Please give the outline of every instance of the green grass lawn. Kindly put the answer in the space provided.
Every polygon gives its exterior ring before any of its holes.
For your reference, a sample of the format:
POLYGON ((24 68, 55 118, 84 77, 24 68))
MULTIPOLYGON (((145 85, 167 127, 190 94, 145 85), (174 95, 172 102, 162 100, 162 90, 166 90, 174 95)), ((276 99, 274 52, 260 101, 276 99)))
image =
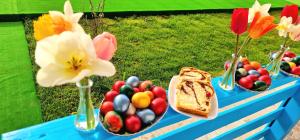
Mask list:
MULTIPOLYGON (((223 64, 226 60, 230 58, 234 48, 234 43, 235 37, 229 29, 231 13, 200 13, 198 14, 172 15, 150 16, 134 16, 126 17, 106 18, 103 26, 104 30, 115 34, 118 40, 118 50, 112 61, 116 65, 117 72, 114 77, 104 78, 92 77, 94 84, 92 91, 95 106, 98 106, 105 92, 107 92, 115 80, 122 79, 124 73, 127 77, 134 74, 144 80, 154 80, 156 85, 160 85, 166 88, 172 76, 177 74, 182 66, 192 66, 209 72, 216 76, 222 74, 223 64)), ((41 101, 42 112, 44 121, 50 120, 68 115, 76 111, 79 97, 78 92, 75 85, 71 85, 60 86, 53 88, 44 88, 36 85, 38 95, 41 101)), ((278 37, 276 30, 260 39, 252 41, 246 52, 251 60, 255 60, 264 64, 268 63, 268 53, 273 50, 278 50, 280 45, 284 40, 278 37)), ((35 42, 33 38, 32 23, 32 19, 26 19, 25 22, 27 39, 29 44, 33 67, 35 74, 38 68, 34 63, 34 56, 35 42)), ((81 23, 87 32, 90 32, 90 20, 82 20, 81 23)), ((294 44, 290 49, 299 54, 300 49, 298 44, 294 44)), ((274 11, 270 13, 276 16, 278 22, 280 11, 274 11)))

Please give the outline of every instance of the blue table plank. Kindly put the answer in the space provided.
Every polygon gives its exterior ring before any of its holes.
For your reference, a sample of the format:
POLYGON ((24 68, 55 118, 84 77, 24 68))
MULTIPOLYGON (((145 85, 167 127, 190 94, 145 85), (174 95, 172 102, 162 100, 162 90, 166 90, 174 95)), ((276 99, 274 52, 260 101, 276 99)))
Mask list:
MULTIPOLYGON (((81 134, 75 129, 74 124, 74 116, 70 116, 63 118, 51 121, 45 123, 30 127, 10 132, 1 135, 2 139, 28 139, 32 140, 39 139, 70 139, 74 140, 89 139, 105 139, 109 140, 118 139, 131 139, 153 131, 180 121, 187 119, 188 117, 180 114, 176 112, 171 108, 169 107, 166 114, 162 119, 162 120, 155 125, 149 129, 141 133, 131 136, 115 136, 103 130, 103 128, 99 125, 96 132, 92 135, 81 134)), ((219 88, 218 83, 221 77, 216 77, 218 78, 213 78, 212 83, 213 87, 215 88, 218 99, 219 104, 219 108, 220 108, 248 98, 257 95, 254 93, 248 92, 243 90, 239 88, 235 88, 233 92, 227 92, 219 88)), ((270 89, 272 89, 281 85, 295 80, 295 78, 288 77, 281 75, 280 80, 274 80, 270 89)))

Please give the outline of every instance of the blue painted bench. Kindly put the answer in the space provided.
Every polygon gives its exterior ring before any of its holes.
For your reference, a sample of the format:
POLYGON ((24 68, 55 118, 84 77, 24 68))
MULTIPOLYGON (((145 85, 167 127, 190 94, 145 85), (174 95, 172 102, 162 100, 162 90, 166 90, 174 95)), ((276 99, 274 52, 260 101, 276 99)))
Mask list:
MULTIPOLYGON (((224 111, 218 114, 218 117, 210 121, 201 120, 185 125, 163 134, 152 139, 162 139, 171 140, 182 139, 180 140, 194 139, 205 135, 217 129, 248 116, 261 110, 277 103, 282 102, 279 108, 271 112, 267 112, 266 114, 239 126, 220 135, 215 137, 214 139, 224 139, 226 140, 235 138, 266 124, 268 125, 262 130, 247 138, 250 140, 263 138, 269 140, 279 140, 284 138, 285 136, 297 122, 300 118, 300 92, 300 79, 299 81, 295 78, 280 75, 280 78, 274 80, 270 90, 283 85, 288 84, 289 86, 271 93, 261 93, 265 94, 257 99, 243 103, 243 104, 224 111)), ((114 136, 104 131, 100 125, 97 128, 97 132, 92 134, 82 134, 77 131, 76 130, 73 124, 74 120, 74 116, 70 116, 48 122, 34 126, 6 133, 1 135, 3 140, 9 139, 16 140, 31 139, 29 140, 43 139, 47 140, 54 139, 69 139, 73 140, 90 139, 103 139, 108 140, 121 139, 131 139, 148 133, 158 129, 175 123, 189 118, 180 114, 169 108, 166 114, 162 120, 154 126, 146 131, 132 136, 114 136)), ((233 92, 226 92, 219 88, 218 85, 219 77, 213 79, 212 83, 217 93, 219 104, 219 108, 221 108, 257 95, 257 94, 251 92, 247 92, 236 87, 233 92)))

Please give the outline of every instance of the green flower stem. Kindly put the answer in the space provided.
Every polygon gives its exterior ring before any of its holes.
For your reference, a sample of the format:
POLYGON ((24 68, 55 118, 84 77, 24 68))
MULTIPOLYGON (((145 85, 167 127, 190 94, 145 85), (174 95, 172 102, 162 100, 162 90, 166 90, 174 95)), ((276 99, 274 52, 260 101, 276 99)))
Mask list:
MULTIPOLYGON (((93 106, 92 109, 90 105, 92 104, 91 101, 90 91, 85 91, 87 90, 91 90, 88 88, 84 89, 83 89, 84 91, 83 92, 84 96, 83 94, 85 101, 85 108, 87 120, 87 129, 91 129, 94 128, 95 122, 95 120, 93 114, 93 106)), ((89 81, 88 77, 86 77, 80 81, 80 84, 84 86, 89 86, 89 81)))

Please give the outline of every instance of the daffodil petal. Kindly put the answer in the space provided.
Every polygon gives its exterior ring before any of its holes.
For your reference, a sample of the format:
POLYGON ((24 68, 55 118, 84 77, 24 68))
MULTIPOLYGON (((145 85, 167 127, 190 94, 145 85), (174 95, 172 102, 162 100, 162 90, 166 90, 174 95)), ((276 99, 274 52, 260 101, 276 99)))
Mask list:
POLYGON ((64 14, 58 11, 49 11, 49 15, 53 18, 61 17, 64 18, 64 14))
POLYGON ((73 14, 73 9, 69 0, 67 0, 64 5, 64 14, 67 16, 72 16, 73 14))
POLYGON ((44 67, 50 64, 50 63, 54 63, 55 59, 54 58, 54 54, 56 53, 56 49, 55 46, 57 38, 58 38, 57 35, 53 35, 55 36, 48 37, 42 40, 37 42, 37 44, 35 52, 35 60, 36 64, 40 66, 40 67, 44 67))
POLYGON ((92 67, 92 71, 94 72, 91 72, 95 75, 104 76, 108 76, 106 77, 113 76, 116 72, 114 65, 111 62, 99 59, 94 60, 96 61, 92 67))
POLYGON ((72 15, 72 19, 73 23, 78 23, 80 19, 83 15, 83 13, 76 13, 72 15))

